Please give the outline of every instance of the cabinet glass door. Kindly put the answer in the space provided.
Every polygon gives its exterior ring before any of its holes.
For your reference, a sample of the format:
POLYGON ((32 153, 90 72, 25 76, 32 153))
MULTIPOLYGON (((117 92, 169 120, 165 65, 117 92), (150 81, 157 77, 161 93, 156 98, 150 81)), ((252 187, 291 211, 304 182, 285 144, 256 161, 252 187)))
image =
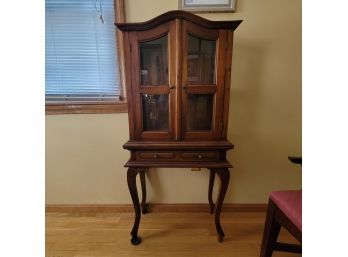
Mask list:
POLYGON ((173 33, 169 22, 146 32, 137 32, 133 34, 131 38, 132 58, 132 67, 134 67, 132 77, 135 79, 132 82, 134 90, 136 102, 136 137, 139 139, 169 139, 173 137, 172 121, 174 112, 173 109, 175 105, 174 100, 174 93, 171 86, 175 77, 174 72, 169 69, 173 69, 169 64, 171 59, 173 59, 174 51, 170 49, 173 44, 174 37, 169 35, 173 33))
MULTIPOLYGON (((187 42, 187 84, 199 86, 200 85, 215 85, 215 79, 216 40, 208 40, 189 34, 188 33, 187 42)), ((186 99, 187 101, 186 126, 186 131, 211 131, 212 129, 214 94, 199 94, 187 93, 186 99)))
POLYGON ((208 139, 206 140, 218 139, 221 132, 221 115, 223 106, 223 102, 220 98, 224 87, 224 80, 222 74, 219 70, 223 68, 224 62, 223 56, 224 48, 220 36, 219 31, 206 29, 198 26, 190 22, 185 21, 183 24, 183 55, 182 78, 182 102, 183 108, 182 119, 183 123, 182 126, 184 139, 200 140, 208 139))
MULTIPOLYGON (((145 93, 148 86, 168 86, 168 34, 158 39, 142 42, 139 44, 140 52, 140 85, 145 87, 144 88, 145 93)), ((148 94, 144 93, 141 98, 142 116, 142 125, 143 131, 169 131, 169 121, 168 94, 148 94)))

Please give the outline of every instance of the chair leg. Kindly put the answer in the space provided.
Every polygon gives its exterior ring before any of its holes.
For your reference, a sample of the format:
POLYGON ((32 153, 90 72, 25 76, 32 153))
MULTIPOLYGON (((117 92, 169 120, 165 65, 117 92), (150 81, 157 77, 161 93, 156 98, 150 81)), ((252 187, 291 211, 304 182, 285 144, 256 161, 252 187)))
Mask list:
POLYGON ((273 202, 272 200, 269 200, 267 213, 264 230, 261 248, 260 257, 271 257, 279 234, 281 228, 280 224, 276 222, 275 218, 275 214, 277 209, 277 207, 273 202))

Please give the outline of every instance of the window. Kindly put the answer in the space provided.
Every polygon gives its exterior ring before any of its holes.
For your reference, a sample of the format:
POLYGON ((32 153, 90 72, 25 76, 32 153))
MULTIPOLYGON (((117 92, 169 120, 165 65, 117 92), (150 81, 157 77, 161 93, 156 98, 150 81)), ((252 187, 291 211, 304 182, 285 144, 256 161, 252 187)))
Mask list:
POLYGON ((115 25, 115 15, 120 22, 119 16, 124 16, 120 11, 123 7, 119 0, 82 0, 46 0, 45 64, 46 86, 46 113, 91 113, 125 111, 125 103, 120 103, 124 91, 122 86, 118 45, 121 41, 117 39, 115 25), (116 16, 114 10, 118 11, 116 16))

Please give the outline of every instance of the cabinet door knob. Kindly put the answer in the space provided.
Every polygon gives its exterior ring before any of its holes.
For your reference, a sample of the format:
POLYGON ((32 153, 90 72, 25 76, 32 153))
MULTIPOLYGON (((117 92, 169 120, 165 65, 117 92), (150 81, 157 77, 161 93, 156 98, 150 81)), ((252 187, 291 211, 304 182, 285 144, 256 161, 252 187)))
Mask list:
POLYGON ((174 89, 176 87, 174 85, 170 84, 169 87, 170 89, 174 89))
POLYGON ((200 153, 198 156, 198 159, 202 159, 203 157, 200 153))
POLYGON ((182 88, 185 89, 187 88, 187 85, 184 84, 183 86, 182 84, 182 88))
POLYGON ((158 156, 157 154, 154 154, 153 157, 154 158, 156 159, 158 156))

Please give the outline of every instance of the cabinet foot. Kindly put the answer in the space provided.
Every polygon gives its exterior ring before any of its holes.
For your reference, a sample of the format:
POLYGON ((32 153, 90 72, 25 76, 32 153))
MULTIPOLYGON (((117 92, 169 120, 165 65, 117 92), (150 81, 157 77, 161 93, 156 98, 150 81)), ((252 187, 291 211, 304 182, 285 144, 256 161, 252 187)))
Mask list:
POLYGON ((213 214, 215 209, 215 204, 214 203, 210 205, 210 214, 213 214))
POLYGON ((131 238, 131 244, 134 245, 139 245, 141 242, 141 237, 137 236, 135 236, 131 238))
POLYGON ((144 214, 148 213, 148 208, 147 210, 148 205, 144 203, 142 203, 141 206, 142 214, 144 214))

